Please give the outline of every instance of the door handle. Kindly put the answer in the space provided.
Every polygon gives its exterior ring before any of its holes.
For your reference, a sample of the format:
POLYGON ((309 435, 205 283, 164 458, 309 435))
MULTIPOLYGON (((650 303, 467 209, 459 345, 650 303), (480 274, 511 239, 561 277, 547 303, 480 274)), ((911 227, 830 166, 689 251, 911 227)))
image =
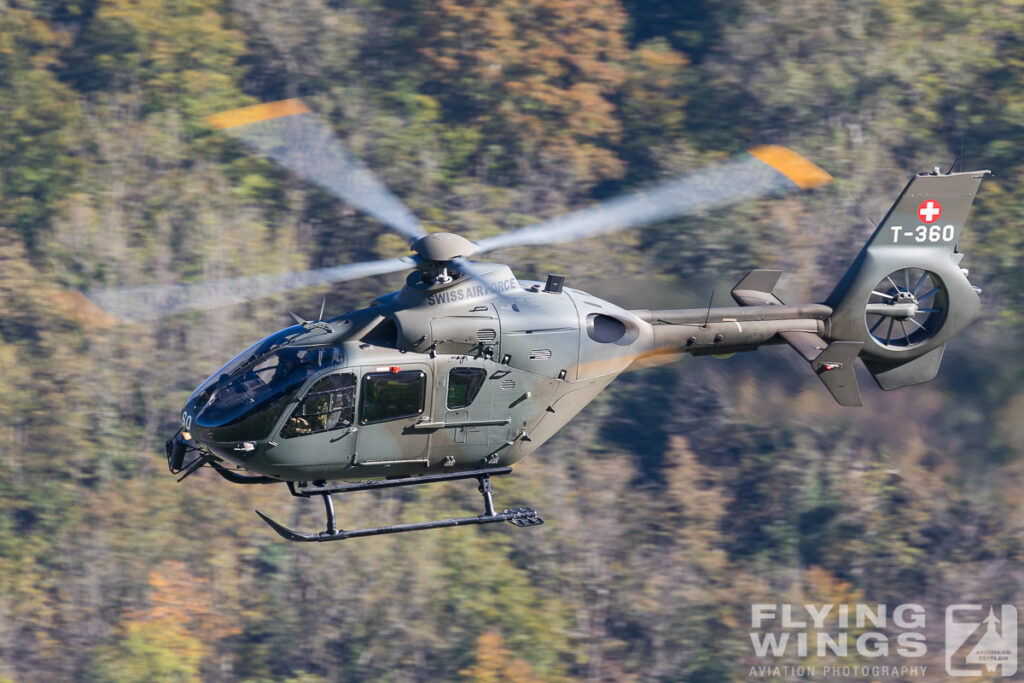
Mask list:
POLYGON ((348 427, 344 429, 334 438, 330 439, 330 443, 334 443, 340 440, 346 436, 353 433, 357 432, 358 428, 354 427, 348 427))

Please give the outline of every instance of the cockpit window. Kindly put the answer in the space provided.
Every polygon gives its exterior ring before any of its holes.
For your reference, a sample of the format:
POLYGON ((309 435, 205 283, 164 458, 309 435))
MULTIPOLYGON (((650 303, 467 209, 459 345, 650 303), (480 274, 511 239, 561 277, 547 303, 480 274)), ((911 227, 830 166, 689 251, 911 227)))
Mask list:
POLYGON ((447 408, 452 409, 461 408, 469 406, 477 396, 486 376, 486 369, 476 367, 456 367, 450 371, 449 376, 447 398, 447 408))
POLYGON ((259 425, 249 425, 251 438, 265 438, 284 407, 275 408, 272 416, 262 414, 282 398, 298 389, 305 380, 320 370, 343 363, 343 355, 340 349, 329 347, 284 348, 270 351, 262 356, 256 356, 236 367, 230 375, 222 376, 211 389, 212 393, 205 405, 198 408, 197 420, 204 425, 222 427, 252 420, 259 416, 259 425))
POLYGON ((301 325, 294 325, 278 331, 253 344, 237 355, 217 371, 208 377, 190 396, 189 401, 205 391, 226 376, 232 375, 241 367, 264 355, 269 351, 280 347, 292 339, 306 331, 301 325))
POLYGON ((426 374, 421 371, 404 371, 395 373, 370 373, 363 377, 361 404, 361 424, 365 424, 415 416, 423 412, 426 382, 426 374))
POLYGON ((299 405, 294 410, 281 432, 282 438, 289 438, 349 427, 354 420, 356 379, 355 375, 350 373, 328 375, 316 382, 299 405))

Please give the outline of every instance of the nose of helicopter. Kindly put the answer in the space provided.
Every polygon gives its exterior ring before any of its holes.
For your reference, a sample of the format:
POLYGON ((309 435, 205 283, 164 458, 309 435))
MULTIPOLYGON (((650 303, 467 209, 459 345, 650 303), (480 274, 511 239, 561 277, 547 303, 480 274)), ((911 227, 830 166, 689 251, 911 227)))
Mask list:
POLYGON ((222 454, 226 448, 230 456, 242 443, 243 453, 248 447, 244 444, 254 444, 269 439, 282 414, 292 402, 307 379, 323 370, 343 364, 343 355, 340 349, 332 347, 283 347, 253 358, 207 383, 197 394, 191 397, 183 413, 183 426, 196 439, 218 454, 222 454))

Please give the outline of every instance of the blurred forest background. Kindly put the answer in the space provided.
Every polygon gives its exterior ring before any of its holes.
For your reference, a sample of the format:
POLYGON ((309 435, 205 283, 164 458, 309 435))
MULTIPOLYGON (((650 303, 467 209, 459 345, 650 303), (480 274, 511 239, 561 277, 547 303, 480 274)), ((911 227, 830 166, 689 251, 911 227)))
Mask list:
MULTIPOLYGON (((1024 603, 1024 268, 1024 4, 1019 0, 694 0, 0 0, 0 680, 7 681, 714 681, 743 680, 756 663, 749 639, 751 603, 920 603, 928 609, 929 654, 916 661, 941 678, 943 608, 953 602, 1024 603), (912 172, 953 164, 989 169, 960 246, 985 305, 983 318, 949 345, 939 379, 884 395, 863 375, 864 408, 840 410, 794 352, 780 348, 725 360, 699 359, 624 376, 564 430, 497 484, 498 504, 533 504, 548 523, 536 529, 464 528, 312 546, 285 543, 254 516, 254 506, 302 529, 319 527, 323 508, 273 487, 234 487, 204 471, 179 486, 167 472, 162 450, 190 390, 236 352, 300 314, 341 314, 401 285, 397 274, 141 325, 87 327, 53 295, 67 290, 281 272, 405 254, 405 243, 368 218, 205 127, 202 118, 224 109, 302 95, 429 226, 477 238, 527 224, 764 143, 788 144, 836 176, 834 186, 554 248, 510 249, 494 255, 525 278, 564 271, 573 285, 636 308, 726 304, 728 288, 750 267, 783 268, 783 300, 822 300, 912 172)), ((363 494, 338 502, 342 526, 409 521, 477 509, 473 487, 451 483, 433 491, 363 494)), ((791 655, 777 663, 826 665, 830 660, 791 655)))

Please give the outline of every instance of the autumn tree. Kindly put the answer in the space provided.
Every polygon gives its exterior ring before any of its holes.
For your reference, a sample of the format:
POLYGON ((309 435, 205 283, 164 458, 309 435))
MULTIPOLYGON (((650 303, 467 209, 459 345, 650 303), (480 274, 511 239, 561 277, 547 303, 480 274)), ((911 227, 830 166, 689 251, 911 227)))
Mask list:
POLYGON ((511 656, 507 649, 503 649, 501 634, 497 631, 491 630, 479 635, 476 644, 474 665, 459 672, 464 679, 473 683, 538 683, 542 680, 534 675, 527 664, 521 660, 511 656))
POLYGON ((615 111, 614 96, 626 78, 625 64, 628 52, 623 32, 627 17, 616 2, 553 2, 546 0, 511 0, 497 4, 472 0, 447 0, 439 3, 422 3, 402 13, 397 21, 417 27, 409 47, 423 59, 418 70, 423 92, 440 100, 448 120, 479 131, 479 143, 469 163, 479 176, 503 185, 524 181, 536 187, 553 182, 564 191, 623 174, 624 168, 612 149, 623 133, 615 111))

